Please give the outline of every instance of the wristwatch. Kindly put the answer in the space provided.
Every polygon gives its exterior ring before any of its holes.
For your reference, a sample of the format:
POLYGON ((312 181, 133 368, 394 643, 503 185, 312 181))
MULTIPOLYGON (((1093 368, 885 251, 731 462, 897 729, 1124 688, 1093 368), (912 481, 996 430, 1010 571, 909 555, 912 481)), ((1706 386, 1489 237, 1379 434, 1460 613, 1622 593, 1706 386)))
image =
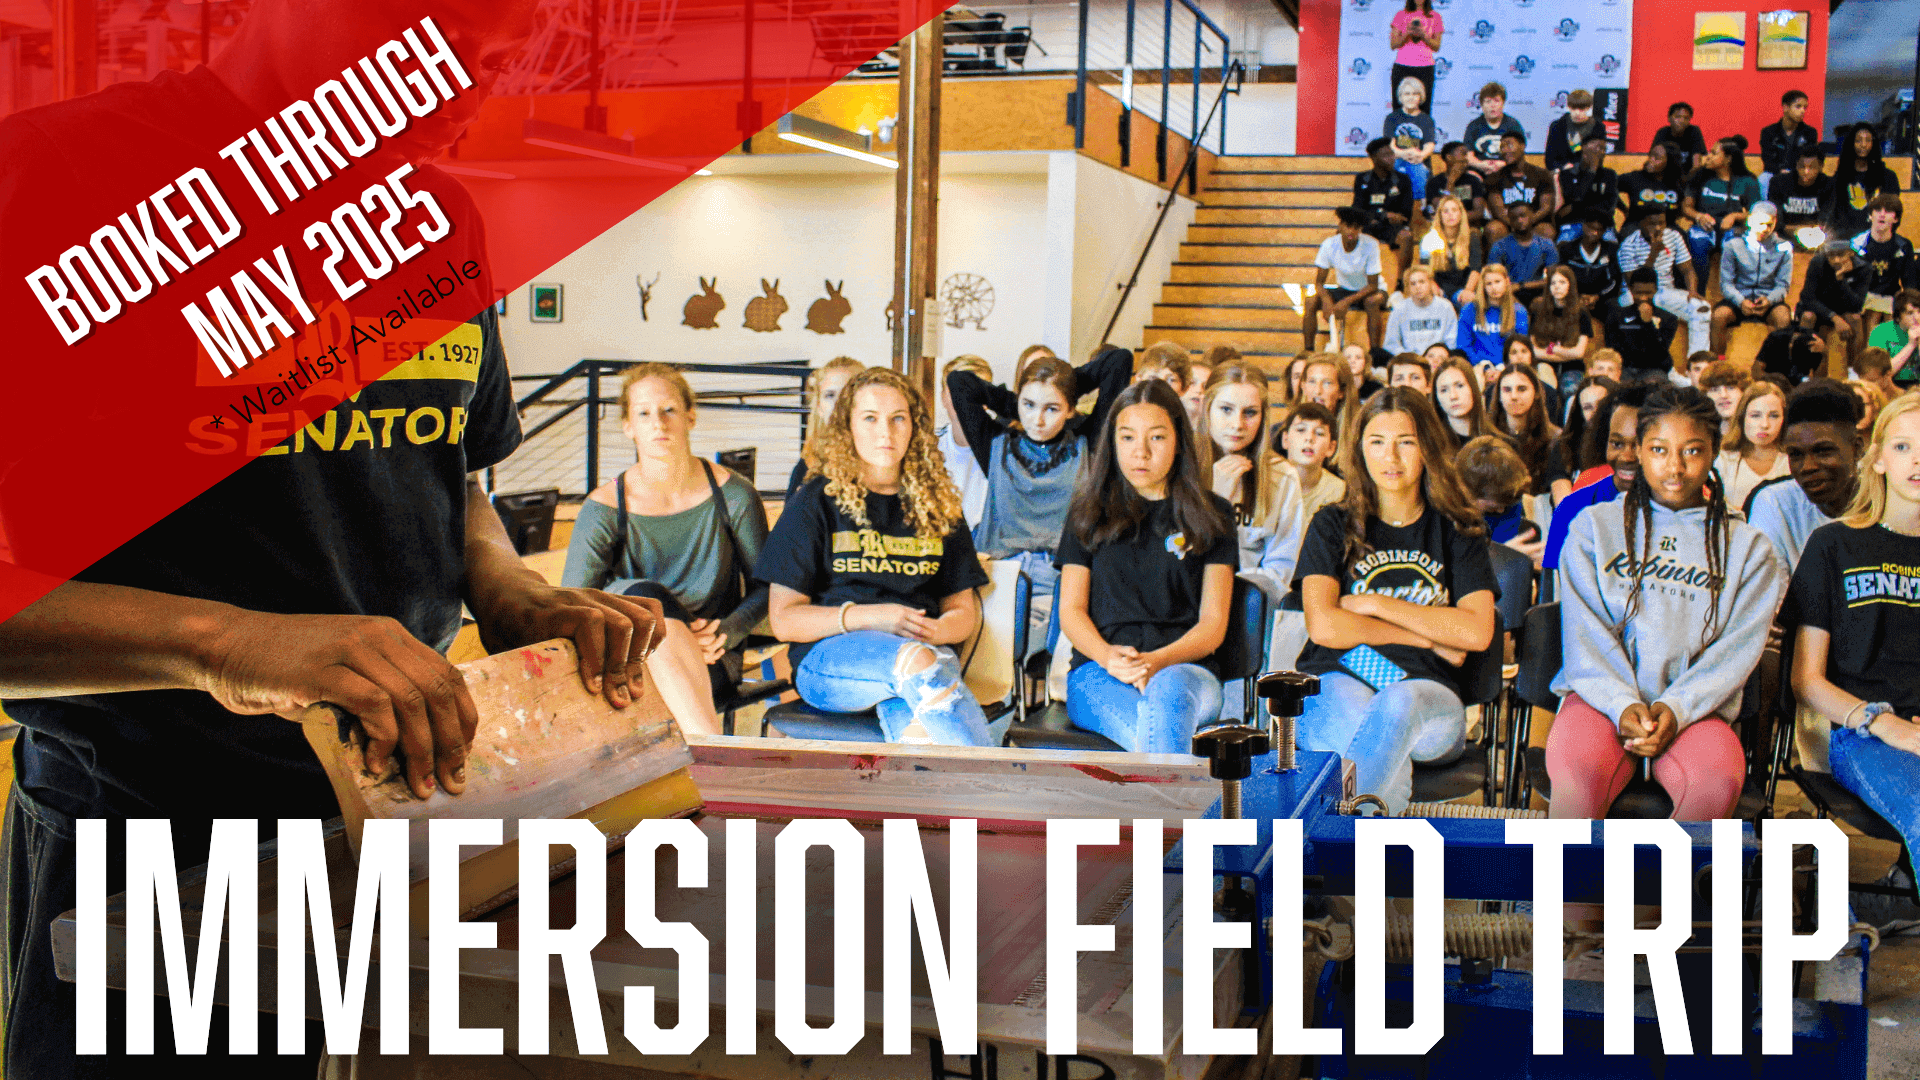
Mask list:
POLYGON ((1861 709, 1861 719, 1852 729, 1864 737, 1875 738, 1870 731, 1871 723, 1880 716, 1894 712, 1893 706, 1886 702, 1871 702, 1863 705, 1861 709))

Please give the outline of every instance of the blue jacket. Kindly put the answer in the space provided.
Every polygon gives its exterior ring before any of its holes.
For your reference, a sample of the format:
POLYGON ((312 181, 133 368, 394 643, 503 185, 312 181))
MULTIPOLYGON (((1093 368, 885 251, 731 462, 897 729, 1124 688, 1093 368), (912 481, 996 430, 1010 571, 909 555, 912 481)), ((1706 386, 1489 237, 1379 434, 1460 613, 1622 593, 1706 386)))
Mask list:
POLYGON ((1784 303, 1791 282, 1793 266, 1793 249, 1790 243, 1776 235, 1763 243, 1757 243, 1749 233, 1726 242, 1722 252, 1721 287, 1724 298, 1737 305, 1749 298, 1762 298, 1775 303, 1784 303))
MULTIPOLYGON (((1500 330, 1497 316, 1490 329, 1481 328, 1479 311, 1475 302, 1467 302, 1458 315, 1456 348, 1465 354, 1471 364, 1477 365, 1484 361, 1500 367, 1503 363, 1503 348, 1506 335, 1500 330)), ((1528 311, 1516 303, 1513 334, 1525 336, 1529 331, 1528 311)))

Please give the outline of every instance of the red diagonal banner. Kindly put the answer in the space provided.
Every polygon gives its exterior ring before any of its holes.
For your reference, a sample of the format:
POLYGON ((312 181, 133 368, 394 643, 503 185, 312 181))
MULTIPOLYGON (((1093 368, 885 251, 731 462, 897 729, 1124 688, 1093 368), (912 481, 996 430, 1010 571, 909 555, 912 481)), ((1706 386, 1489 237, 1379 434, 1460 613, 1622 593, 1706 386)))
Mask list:
MULTIPOLYGON (((0 613, 4 620, 221 482, 256 484, 261 514, 316 513, 274 499, 297 455, 365 453, 464 436, 463 408, 452 403, 406 409, 339 407, 376 377, 454 378, 477 366, 479 339, 465 321, 937 14, 947 0, 802 0, 796 3, 587 0, 332 0, 260 6, 222 36, 209 63, 17 113, 0 123, 0 306, 9 334, 0 367, 0 613), (515 156, 595 154, 632 165, 616 197, 581 206, 517 200, 513 180, 496 180, 482 202, 440 167, 497 153, 505 140, 515 156)), ((258 523, 195 520, 173 546, 211 564, 258 523)), ((315 550, 284 553, 292 597, 329 556, 315 550)), ((405 546, 410 538, 315 532, 334 541, 405 546)), ((402 496, 402 492, 338 491, 342 505, 402 496)))

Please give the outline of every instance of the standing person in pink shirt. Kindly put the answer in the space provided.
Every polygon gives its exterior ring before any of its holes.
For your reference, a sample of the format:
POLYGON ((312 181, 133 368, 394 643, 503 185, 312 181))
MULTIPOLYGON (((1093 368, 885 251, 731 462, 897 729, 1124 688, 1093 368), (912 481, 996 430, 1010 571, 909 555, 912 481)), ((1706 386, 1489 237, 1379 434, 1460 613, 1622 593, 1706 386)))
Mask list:
POLYGON ((1444 27, 1440 13, 1434 10, 1432 0, 1406 0, 1404 9, 1394 15, 1390 25, 1390 47, 1396 51, 1388 85, 1397 89, 1407 77, 1417 78, 1425 85, 1427 102, 1433 102, 1435 75, 1435 56, 1440 48, 1444 27))

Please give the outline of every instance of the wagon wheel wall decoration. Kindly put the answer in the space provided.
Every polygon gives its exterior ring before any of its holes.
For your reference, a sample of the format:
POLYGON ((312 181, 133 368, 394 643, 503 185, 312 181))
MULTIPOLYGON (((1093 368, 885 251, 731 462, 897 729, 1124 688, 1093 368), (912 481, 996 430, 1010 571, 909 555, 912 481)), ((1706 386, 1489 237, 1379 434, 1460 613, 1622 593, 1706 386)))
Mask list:
POLYGON ((983 276, 966 273, 951 274, 942 284, 939 293, 946 315, 946 324, 955 329, 963 328, 970 321, 976 329, 985 330, 984 320, 992 312, 994 305, 994 292, 990 284, 983 276))

